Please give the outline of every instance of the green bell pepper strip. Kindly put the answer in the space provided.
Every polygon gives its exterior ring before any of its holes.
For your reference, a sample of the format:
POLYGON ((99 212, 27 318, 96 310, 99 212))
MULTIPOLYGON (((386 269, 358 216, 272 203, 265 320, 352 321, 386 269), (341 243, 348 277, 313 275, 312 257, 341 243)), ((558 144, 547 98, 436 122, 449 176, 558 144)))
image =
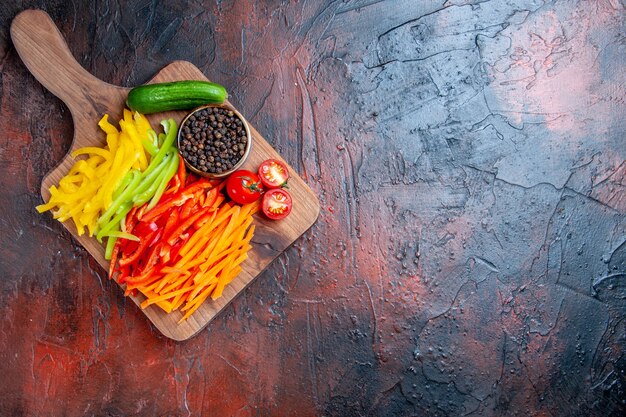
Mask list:
MULTIPOLYGON (((167 184, 173 175, 171 167, 174 160, 178 160, 177 152, 173 149, 163 162, 167 161, 167 163, 157 178, 155 178, 149 189, 148 189, 140 195, 136 195, 134 201, 135 207, 143 204, 154 198, 154 197, 160 188, 163 181, 167 186, 167 184)), ((161 190, 161 195, 163 192, 161 190)), ((160 198, 160 195, 157 197, 160 198)))
POLYGON ((149 175, 159 164, 169 150, 174 146, 174 142, 176 138, 177 133, 176 122, 172 119, 168 119, 161 122, 161 123, 166 134, 162 144, 158 152, 152 159, 148 168, 144 171, 144 175, 149 175))
POLYGON ((141 141, 145 150, 153 157, 158 153, 158 147, 156 146, 150 141, 144 138, 143 137, 141 141))
POLYGON ((114 201, 115 200, 118 199, 117 198, 128 185, 132 179, 134 174, 132 173, 136 171, 137 170, 130 170, 122 179, 122 180, 119 185, 115 190, 112 197, 114 201))
POLYGON ((113 201, 109 208, 99 217, 97 223, 101 226, 109 222, 109 219, 116 213, 117 213, 120 206, 130 200, 142 177, 141 173, 136 170, 132 170, 133 177, 122 193, 115 199, 113 201))
POLYGON ((155 181, 159 178, 163 171, 167 168, 168 164, 167 158, 163 158, 160 162, 158 166, 146 175, 144 171, 143 177, 140 184, 138 185, 136 189, 133 197, 133 201, 136 201, 138 195, 143 193, 150 188, 155 181))
POLYGON ((128 239, 129 240, 136 241, 140 241, 140 238, 130 233, 119 231, 111 231, 106 234, 107 237, 128 239))
POLYGON ((102 226, 96 235, 96 238, 101 242, 102 238, 108 235, 108 233, 115 230, 119 230, 120 223, 126 215, 132 208, 132 202, 127 201, 120 206, 118 211, 112 219, 102 226))
POLYGON ((144 182, 138 192, 133 198, 134 205, 139 206, 145 203, 154 195, 162 177, 164 176, 169 166, 173 154, 168 154, 162 161, 158 169, 152 172, 150 181, 144 182))
POLYGON ((118 238, 123 238, 136 241, 140 240, 139 238, 131 234, 123 232, 111 232, 109 237, 107 241, 105 252, 105 259, 110 260, 115 246, 115 244, 118 238))
POLYGON ((110 237, 107 241, 107 243, 105 251, 105 259, 110 260, 112 255, 113 250, 117 239, 116 237, 110 237))
POLYGON ((147 132, 148 138, 148 139, 144 140, 148 143, 146 147, 144 142, 144 147, 145 145, 147 151, 151 154, 151 157, 155 156, 159 149, 159 144, 158 137, 154 130, 150 130, 147 132))
POLYGON ((177 172, 179 164, 179 159, 176 151, 174 153, 165 175, 162 178, 160 183, 155 193, 147 207, 147 211, 151 209, 158 203, 164 192, 167 185, 171 179, 177 172))

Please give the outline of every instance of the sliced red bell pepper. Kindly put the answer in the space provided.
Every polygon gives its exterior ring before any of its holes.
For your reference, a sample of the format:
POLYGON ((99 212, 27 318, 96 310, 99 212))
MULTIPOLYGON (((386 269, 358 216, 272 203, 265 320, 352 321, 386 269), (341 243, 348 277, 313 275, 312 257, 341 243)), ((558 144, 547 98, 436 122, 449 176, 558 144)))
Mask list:
POLYGON ((121 284, 125 283, 125 282, 129 275, 130 274, 130 270, 129 266, 119 266, 119 272, 118 279, 118 283, 121 284))
MULTIPOLYGON (((173 206, 180 206, 190 199, 195 197, 195 192, 201 192, 207 189, 214 188, 211 181, 202 178, 187 186, 182 190, 168 198, 159 202, 156 206, 146 213, 139 217, 141 221, 150 221, 161 215, 173 206)), ((191 176, 187 177, 191 179, 191 176)))
POLYGON ((174 195, 164 201, 159 202, 156 206, 146 213, 144 215, 141 219, 141 221, 150 221, 158 217, 169 210, 173 207, 182 205, 189 199, 193 197, 193 195, 188 195, 181 193, 174 195))
POLYGON ((179 164, 178 171, 176 177, 178 177, 179 181, 179 185, 185 184, 187 176, 184 160, 180 154, 179 155, 179 164))
POLYGON ((134 227, 138 220, 136 215, 138 211, 138 207, 133 207, 129 212, 126 217, 126 221, 125 226, 126 232, 131 233, 134 227))
POLYGON ((140 274, 131 276, 126 279, 126 283, 130 284, 131 285, 135 285, 142 282, 148 281, 155 271, 153 266, 153 268, 148 269, 140 274))
POLYGON ((169 236, 179 222, 179 211, 177 210, 172 210, 171 214, 168 216, 167 221, 165 224, 163 232, 163 236, 169 236))
POLYGON ((181 207, 180 212, 180 219, 183 220, 187 219, 191 214, 193 210, 197 203, 197 198, 187 200, 181 207))
POLYGON ((218 196, 218 188, 214 187, 207 193, 206 194, 202 207, 209 207, 213 206, 218 196))
POLYGON ((178 255, 180 251, 180 250, 186 241, 188 240, 189 236, 187 236, 187 238, 176 243, 170 250, 170 257, 174 262, 178 261, 178 255))
POLYGON ((186 171, 184 162, 182 158, 179 153, 178 157, 179 159, 178 171, 176 175, 174 175, 168 184, 164 193, 164 195, 173 194, 177 192, 185 183, 185 177, 186 171))
POLYGON ((144 275, 145 271, 149 271, 153 269, 157 265, 159 261, 160 254, 162 243, 157 243, 156 245, 152 246, 148 253, 147 257, 143 265, 141 274, 144 275))
POLYGON ((160 249, 160 253, 159 253, 162 263, 166 263, 170 261, 171 257, 170 258, 171 248, 172 248, 167 242, 163 242, 160 249))
POLYGON ((165 239, 168 244, 174 245, 177 240, 180 239, 187 229, 193 225, 197 220, 203 216, 206 216, 206 213, 203 211, 198 211, 187 219, 168 236, 165 239))
POLYGON ((118 239, 115 244, 111 257, 111 259, 109 265, 109 279, 111 279, 116 269, 118 256, 119 254, 121 245, 121 241, 127 240, 125 239, 118 239))
POLYGON ((151 232, 144 237, 140 237, 140 242, 136 250, 128 257, 120 259, 119 263, 122 266, 131 264, 142 256, 144 251, 151 245, 155 242, 152 241, 159 235, 159 230, 151 232))

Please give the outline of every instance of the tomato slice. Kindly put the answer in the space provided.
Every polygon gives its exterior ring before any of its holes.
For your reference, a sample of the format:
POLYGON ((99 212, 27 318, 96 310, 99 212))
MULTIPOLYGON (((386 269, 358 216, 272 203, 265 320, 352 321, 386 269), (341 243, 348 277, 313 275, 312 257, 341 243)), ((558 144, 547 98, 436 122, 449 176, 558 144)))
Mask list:
POLYGON ((267 188, 277 188, 286 184, 289 177, 288 169, 284 163, 275 159, 268 159, 261 164, 258 170, 258 175, 263 185, 267 188))
POLYGON ((232 173, 228 178, 226 185, 227 192, 231 199, 237 203, 242 204, 247 204, 255 201, 259 199, 263 191, 263 188, 256 173, 246 170, 239 170, 232 173))
POLYGON ((265 194, 262 201, 262 211, 269 219, 276 220, 282 219, 288 216, 292 208, 292 198, 288 192, 281 188, 268 190, 265 194))

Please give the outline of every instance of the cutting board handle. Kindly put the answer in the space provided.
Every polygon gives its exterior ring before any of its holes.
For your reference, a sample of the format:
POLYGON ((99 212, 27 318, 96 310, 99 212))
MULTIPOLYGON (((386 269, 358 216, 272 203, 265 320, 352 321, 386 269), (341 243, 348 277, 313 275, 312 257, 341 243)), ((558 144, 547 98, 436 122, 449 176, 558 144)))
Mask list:
POLYGON ((92 97, 95 91, 100 97, 109 94, 118 95, 122 92, 108 90, 122 90, 122 88, 108 84, 96 78, 87 71, 75 60, 62 35, 48 14, 41 10, 25 10, 17 15, 13 20, 10 31, 13 43, 20 57, 28 69, 43 86, 64 102, 70 109, 73 115, 85 112, 84 103, 93 103, 92 97))

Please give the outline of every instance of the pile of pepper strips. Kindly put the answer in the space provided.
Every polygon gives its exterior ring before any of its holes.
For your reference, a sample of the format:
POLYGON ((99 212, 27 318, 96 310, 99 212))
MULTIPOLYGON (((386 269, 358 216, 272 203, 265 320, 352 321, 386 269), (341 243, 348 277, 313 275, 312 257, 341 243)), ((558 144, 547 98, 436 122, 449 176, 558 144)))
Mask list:
POLYGON ((78 160, 69 172, 59 183, 59 187, 52 186, 49 202, 36 208, 41 212, 51 210, 60 221, 73 220, 80 235, 86 226, 91 236, 95 234, 98 239, 108 238, 105 255, 110 261, 109 277, 116 275, 121 284, 126 283, 126 295, 142 292, 147 298, 142 304, 142 309, 154 303, 167 312, 181 309, 184 314, 181 321, 187 318, 210 296, 215 299, 221 296, 223 289, 241 270, 240 264, 246 259, 254 229, 251 216, 258 210, 257 202, 241 206, 226 200, 221 191, 224 183, 218 180, 207 180, 186 172, 185 166, 174 145, 177 124, 172 120, 162 121, 165 133, 157 136, 143 115, 125 110, 120 132, 104 116, 99 125, 107 134, 107 145, 103 148, 92 147, 82 148, 74 152, 72 156, 89 155, 87 159, 78 160))

